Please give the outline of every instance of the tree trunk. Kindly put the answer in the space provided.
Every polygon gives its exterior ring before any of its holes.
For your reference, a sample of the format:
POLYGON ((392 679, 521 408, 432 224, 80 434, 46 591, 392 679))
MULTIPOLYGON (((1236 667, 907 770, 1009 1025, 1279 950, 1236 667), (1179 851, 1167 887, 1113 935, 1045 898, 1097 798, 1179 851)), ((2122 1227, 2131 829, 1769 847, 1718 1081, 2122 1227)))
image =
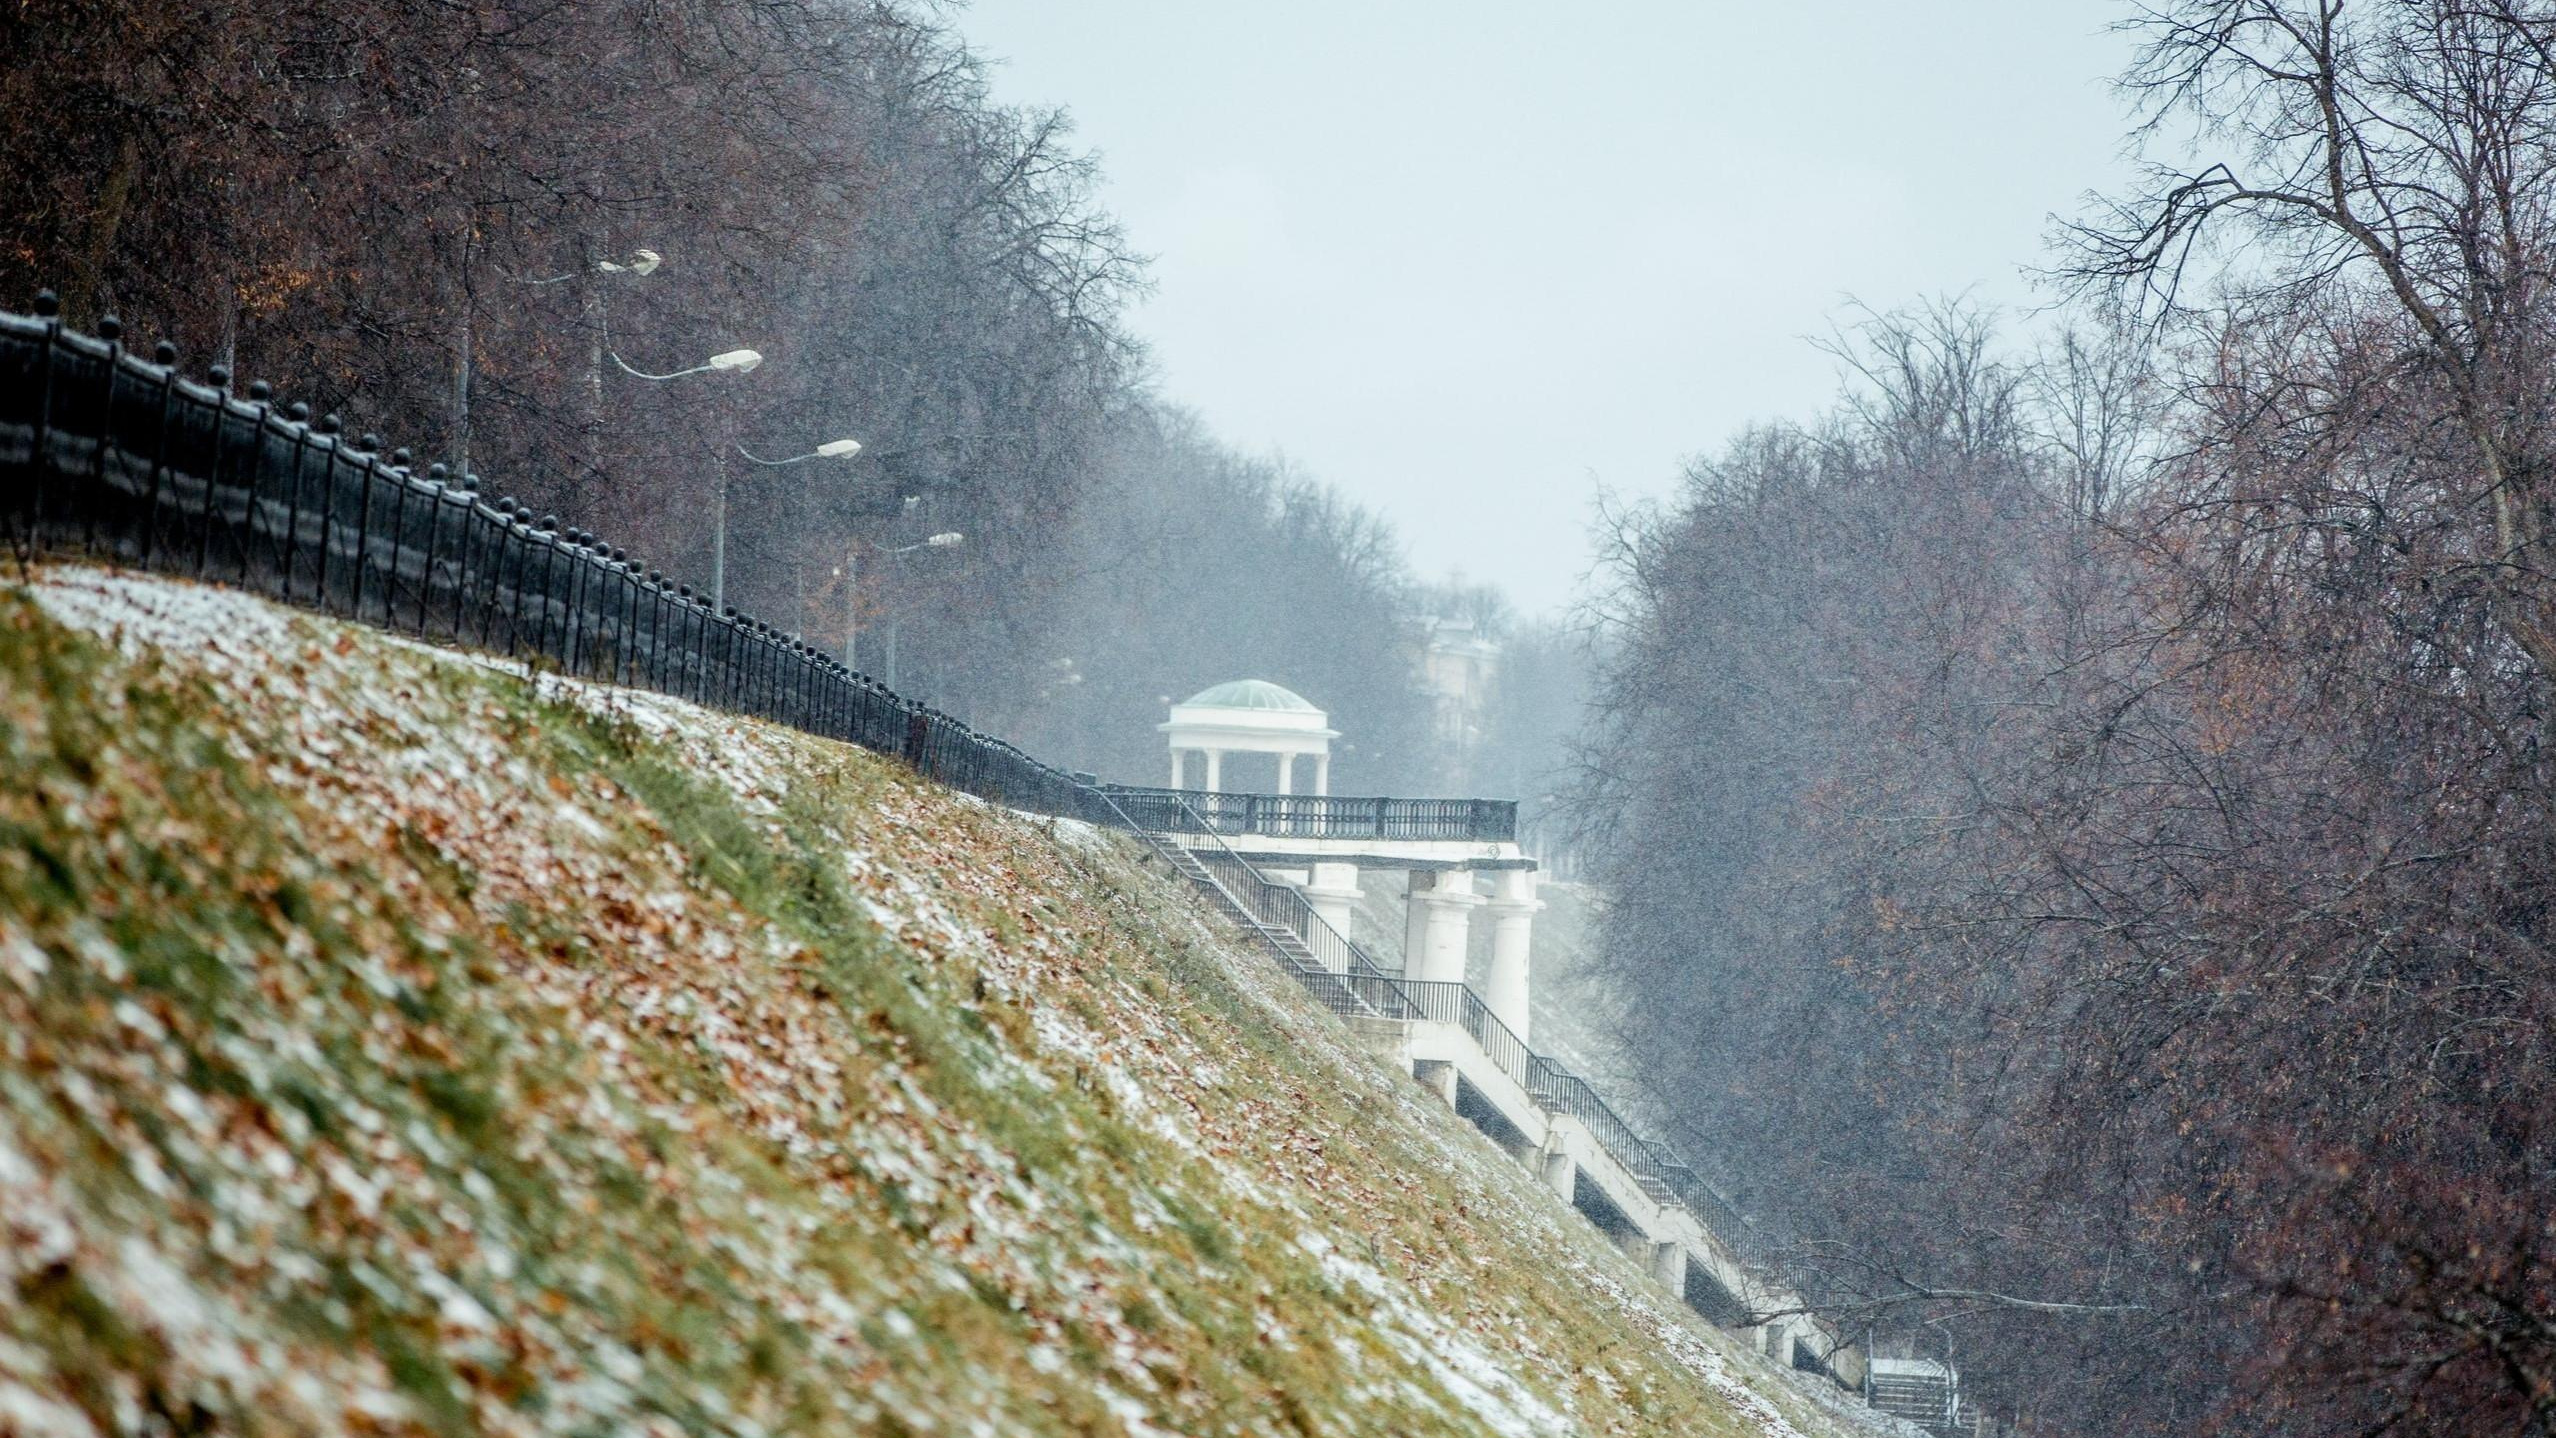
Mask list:
POLYGON ((86 239, 77 258, 74 274, 62 300, 66 317, 75 324, 88 326, 105 307, 101 292, 123 220, 128 211, 141 166, 141 142, 139 134, 129 126, 123 129, 114 162, 101 183, 86 239))
MULTIPOLYGON (((2499 440, 2480 425, 2471 430, 2482 455, 2493 508, 2495 538, 2500 564, 2509 577, 2498 582, 2493 610, 2498 624, 2524 652, 2544 680, 2556 680, 2556 633, 2545 621, 2547 606, 2538 591, 2549 572, 2541 562, 2547 550, 2543 524, 2531 496, 2521 492, 2499 440)), ((2556 725, 2556 713, 2549 714, 2546 721, 2556 725)))

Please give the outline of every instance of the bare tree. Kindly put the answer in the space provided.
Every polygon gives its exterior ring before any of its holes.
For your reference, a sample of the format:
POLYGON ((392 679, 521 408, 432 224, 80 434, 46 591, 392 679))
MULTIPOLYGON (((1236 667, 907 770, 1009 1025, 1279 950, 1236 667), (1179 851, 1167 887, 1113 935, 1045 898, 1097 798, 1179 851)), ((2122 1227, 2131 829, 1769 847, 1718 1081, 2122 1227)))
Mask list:
POLYGON ((2125 85, 2145 108, 2145 133, 2162 142, 2196 130, 2207 164, 2152 167, 2144 185, 2071 230, 2076 278, 2170 308, 2191 299, 2196 256, 2222 260, 2220 279, 2278 303, 2345 293, 2386 305, 2401 322, 2404 356, 2437 374, 2472 456, 2458 490, 2488 527, 2476 559, 2491 570, 2496 621, 2542 675, 2556 675, 2556 454, 2540 386, 2547 372, 2550 259, 2556 228, 2556 8, 2535 0, 2431 0, 2354 6, 2339 0, 2161 0, 2124 24, 2145 42, 2125 85))

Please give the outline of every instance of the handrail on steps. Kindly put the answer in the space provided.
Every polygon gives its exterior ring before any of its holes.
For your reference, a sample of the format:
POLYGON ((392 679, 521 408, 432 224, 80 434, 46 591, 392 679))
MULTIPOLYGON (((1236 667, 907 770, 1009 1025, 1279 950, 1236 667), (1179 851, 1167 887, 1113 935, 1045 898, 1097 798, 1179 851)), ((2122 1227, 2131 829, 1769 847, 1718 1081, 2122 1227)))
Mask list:
MULTIPOLYGON (((1193 853, 1210 884, 1239 912, 1258 925, 1267 923, 1266 901, 1275 896, 1284 913, 1278 917, 1322 966, 1318 972, 1305 972, 1276 938, 1264 931, 1258 937, 1310 986, 1328 978, 1316 995, 1338 1013, 1366 1012, 1396 1018, 1416 1017, 1418 1011, 1396 978, 1386 973, 1358 944, 1341 933, 1293 887, 1269 878, 1211 830, 1185 800, 1173 799, 1170 803, 1202 826, 1200 831, 1218 850, 1213 863, 1193 853), (1220 867, 1238 873, 1256 891, 1250 895, 1238 894, 1217 871, 1220 867), (1324 961, 1326 948, 1336 945, 1345 962, 1338 968, 1324 961)), ((1172 841, 1134 820, 1107 789, 1095 786, 1090 792, 1125 826, 1162 852, 1172 841)))

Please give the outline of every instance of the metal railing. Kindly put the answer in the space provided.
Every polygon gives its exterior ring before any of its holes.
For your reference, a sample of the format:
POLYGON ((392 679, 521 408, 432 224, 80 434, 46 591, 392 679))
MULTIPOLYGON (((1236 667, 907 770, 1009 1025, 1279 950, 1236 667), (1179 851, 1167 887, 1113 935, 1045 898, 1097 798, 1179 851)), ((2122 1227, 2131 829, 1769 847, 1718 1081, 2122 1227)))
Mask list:
POLYGON ((1177 835, 1201 837, 1212 847, 1188 852, 1237 910, 1258 926, 1291 933, 1323 972, 1345 980, 1336 994, 1328 989, 1321 995, 1329 1003, 1336 997, 1351 997, 1358 1012, 1385 1012, 1403 1018, 1406 1006, 1384 989, 1367 990, 1387 1002, 1383 1008, 1356 997, 1346 980, 1374 980, 1390 986, 1394 981, 1361 946, 1332 926, 1297 887, 1270 878, 1238 854, 1172 791, 1150 796, 1157 801, 1144 806, 1142 819, 1125 804, 1126 792, 1116 786, 1100 786, 1098 796, 1127 826, 1151 837, 1177 835), (1167 796, 1172 800, 1168 809, 1160 800, 1167 796))
POLYGON ((73 555, 238 586, 291 604, 438 641, 496 650, 578 677, 649 690, 771 720, 901 758, 923 775, 998 804, 1134 831, 1159 848, 1196 837, 1192 858, 1266 938, 1291 933, 1313 962, 1289 964, 1317 999, 1338 1014, 1457 1023, 1541 1105, 1576 1118, 1637 1180, 1697 1212, 1745 1222, 1666 1148, 1645 1142, 1586 1082, 1529 1048, 1466 984, 1411 981, 1390 973, 1324 919, 1295 887, 1270 879, 1223 842, 1226 836, 1512 840, 1517 806, 1503 801, 1251 795, 1091 785, 849 669, 793 636, 705 599, 595 537, 479 491, 475 477, 416 471, 406 456, 276 400, 259 384, 236 396, 218 369, 203 384, 180 376, 167 345, 148 360, 128 352, 110 321, 93 337, 66 331, 42 304, 36 317, 0 314, 0 533, 23 555, 73 555))
POLYGON ((1700 1218, 1711 1212, 1736 1223, 1745 1221, 1666 1146, 1646 1140, 1601 1097, 1593 1086, 1550 1057, 1534 1052, 1470 985, 1459 982, 1402 979, 1398 985, 1415 1018, 1455 1024, 1467 1034, 1499 1070, 1518 1083, 1539 1109, 1568 1116, 1582 1124, 1595 1142, 1655 1200, 1683 1202, 1700 1218))
POLYGON ((1478 799, 1431 799, 1238 793, 1111 785, 1109 789, 1130 814, 1177 819, 1189 815, 1203 827, 1188 831, 1230 837, 1246 836, 1352 840, 1361 839, 1514 842, 1517 831, 1517 804, 1513 801, 1478 799))
POLYGON ((1094 808, 1088 786, 941 712, 901 697, 772 626, 709 602, 595 537, 478 492, 476 479, 414 469, 406 456, 272 399, 262 384, 234 396, 218 372, 210 385, 181 377, 166 346, 150 361, 126 351, 107 322, 95 338, 64 331, 49 315, 0 317, 0 532, 23 553, 69 554, 236 585, 293 604, 433 640, 472 645, 539 662, 560 673, 651 690, 776 721, 903 758, 922 774, 981 797, 1037 812, 1087 817, 1094 808))

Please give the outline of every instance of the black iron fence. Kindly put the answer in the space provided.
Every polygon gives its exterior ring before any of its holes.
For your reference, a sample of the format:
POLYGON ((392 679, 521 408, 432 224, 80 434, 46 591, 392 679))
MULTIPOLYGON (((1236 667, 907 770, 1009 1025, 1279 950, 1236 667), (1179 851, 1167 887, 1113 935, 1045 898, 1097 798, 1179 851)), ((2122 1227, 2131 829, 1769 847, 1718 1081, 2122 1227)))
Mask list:
POLYGON ((1231 837, 1252 836, 1350 840, 1369 839, 1515 842, 1518 805, 1513 801, 1477 799, 1430 799, 1237 793, 1111 785, 1110 792, 1128 812, 1143 822, 1157 817, 1169 823, 1203 823, 1203 828, 1182 830, 1231 837))
MULTIPOLYGON (((477 479, 413 463, 253 384, 237 394, 217 369, 203 383, 181 376, 166 345, 147 358, 128 352, 111 320, 94 337, 66 331, 43 304, 35 317, 0 314, 0 533, 23 554, 71 555, 234 585, 299 606, 426 638, 505 652, 574 676, 665 693, 896 755, 939 783, 1012 807, 1160 835, 1437 839, 1504 842, 1515 838, 1516 806, 1508 802, 1247 795, 1090 785, 930 707, 909 701, 777 628, 711 602, 595 536, 481 491, 477 479)), ((1467 985, 1402 980, 1330 926, 1293 886, 1273 881, 1217 841, 1199 859, 1255 924, 1296 935, 1314 962, 1300 977, 1334 1012, 1457 1023, 1541 1104, 1574 1117, 1636 1178, 1703 1215, 1730 1210, 1666 1149, 1643 1141, 1584 1081, 1529 1049, 1467 985)))
POLYGON ((20 551, 75 555, 235 585, 298 605, 438 641, 459 642, 541 662, 564 674, 646 689, 773 720, 904 758, 923 774, 986 799, 1043 813, 1093 817, 1088 786, 945 714, 901 697, 772 626, 712 603, 594 536, 480 491, 477 481, 343 433, 335 418, 277 402, 261 384, 235 395, 218 371, 204 384, 180 376, 166 347, 147 360, 126 350, 110 322, 97 338, 68 332, 45 314, 0 317, 0 524, 20 551))

